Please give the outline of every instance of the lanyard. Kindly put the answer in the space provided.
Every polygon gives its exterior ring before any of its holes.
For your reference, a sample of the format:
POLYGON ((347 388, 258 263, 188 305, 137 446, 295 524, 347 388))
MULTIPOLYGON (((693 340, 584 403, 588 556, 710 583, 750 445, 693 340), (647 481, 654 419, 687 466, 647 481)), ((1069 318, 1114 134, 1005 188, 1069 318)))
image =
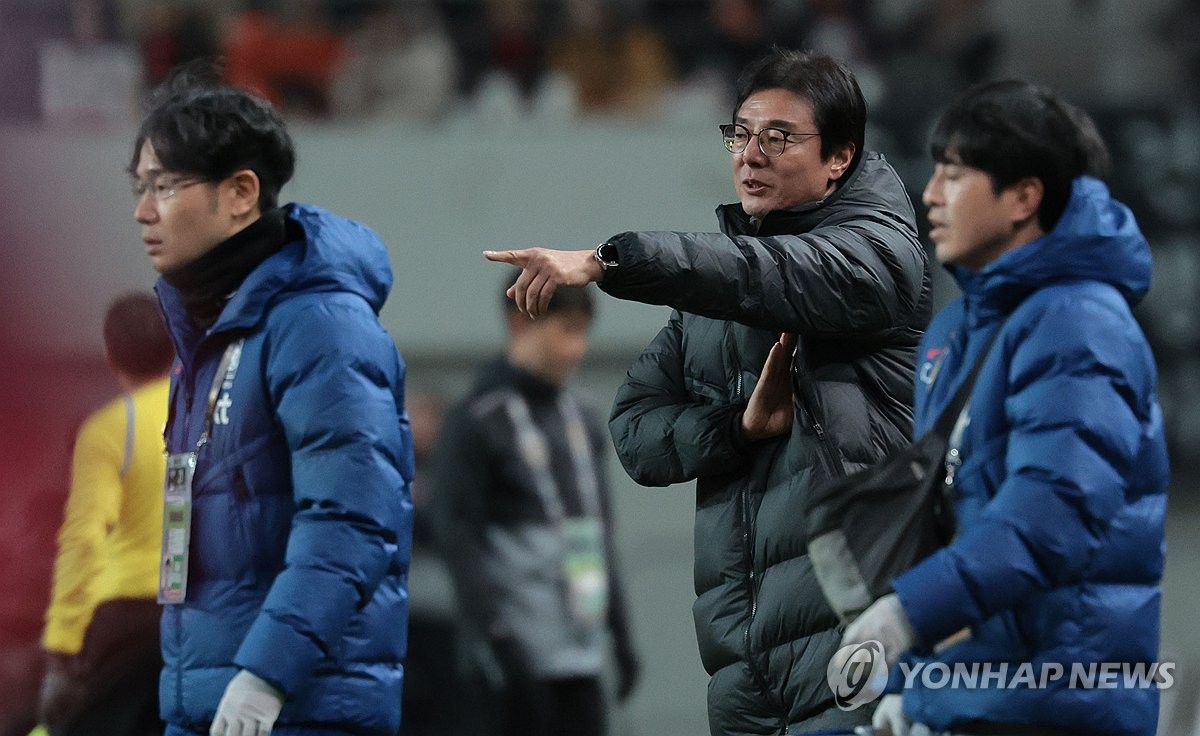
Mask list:
MULTIPOLYGON (((548 517, 557 524, 561 524, 567 517, 562 501, 560 485, 555 480, 551 465, 549 445, 544 434, 534 422, 525 399, 517 393, 512 393, 505 399, 505 407, 515 428, 520 451, 527 465, 534 474, 536 487, 548 517)), ((596 477, 596 467, 579 407, 571 397, 564 392, 560 396, 557 406, 564 422, 583 512, 587 517, 600 518, 599 492, 596 477)))
POLYGON ((210 438, 219 395, 223 392, 227 392, 232 389, 233 381, 240 363, 240 359, 244 342, 244 338, 231 342, 226 348, 215 372, 213 381, 207 397, 204 426, 195 448, 197 454, 210 438))

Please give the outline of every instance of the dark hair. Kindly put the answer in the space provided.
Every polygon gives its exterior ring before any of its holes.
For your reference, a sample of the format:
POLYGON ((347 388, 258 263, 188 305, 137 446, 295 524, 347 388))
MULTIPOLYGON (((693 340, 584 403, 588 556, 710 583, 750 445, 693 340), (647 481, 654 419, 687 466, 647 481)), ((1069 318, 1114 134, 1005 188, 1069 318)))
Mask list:
POLYGON ((154 378, 167 372, 174 359, 173 345, 166 329, 157 299, 152 295, 140 291, 124 295, 114 300, 107 310, 103 327, 103 335, 107 356, 113 367, 139 380, 154 378))
POLYGON ((1038 216, 1040 227, 1047 232, 1057 223, 1069 199, 1073 180, 1084 174, 1107 181, 1111 171, 1111 156, 1092 119, 1081 109, 1063 100, 1047 88, 1019 80, 1005 80, 979 84, 969 88, 957 98, 943 114, 932 132, 930 150, 934 160, 941 163, 958 162, 988 173, 996 193, 1024 178, 1033 177, 1043 181, 1044 193, 1038 216))
POLYGON ((285 125, 268 101, 249 92, 220 83, 220 66, 210 61, 198 61, 178 67, 148 98, 146 114, 135 138, 129 172, 135 175, 143 144, 149 140, 164 168, 172 172, 200 177, 208 181, 220 181, 242 169, 253 170, 260 180, 259 209, 265 211, 276 207, 280 190, 292 177, 295 165, 294 145, 285 125))
POLYGON ((736 87, 736 103, 733 110, 734 118, 747 98, 756 92, 769 89, 785 89, 798 95, 811 103, 815 125, 821 134, 821 156, 826 159, 837 150, 849 144, 854 144, 854 161, 858 160, 864 149, 866 117, 866 103, 853 73, 840 62, 825 54, 795 51, 775 47, 770 52, 747 65, 740 74, 736 87))
MULTIPOLYGON (((561 287, 556 290, 546 310, 548 314, 561 313, 577 313, 582 314, 590 318, 594 316, 594 306, 590 286, 580 287, 561 287)), ((521 274, 521 270, 514 268, 511 274, 505 277, 500 293, 504 308, 507 313, 514 313, 518 311, 515 302, 504 294, 510 287, 514 285, 521 274)))

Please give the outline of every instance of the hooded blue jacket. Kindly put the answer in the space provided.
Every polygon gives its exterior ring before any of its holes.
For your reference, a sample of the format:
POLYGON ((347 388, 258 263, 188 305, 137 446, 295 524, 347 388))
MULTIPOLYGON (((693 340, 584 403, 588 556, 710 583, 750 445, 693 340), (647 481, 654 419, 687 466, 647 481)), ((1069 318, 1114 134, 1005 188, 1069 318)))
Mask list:
POLYGON ((1160 582, 1165 556, 1164 527, 1168 467, 1152 354, 1130 310, 1149 290, 1151 253, 1128 208, 1112 199, 1101 181, 1077 179, 1067 208, 1053 231, 998 258, 980 271, 951 267, 964 295, 934 317, 918 353, 915 432, 927 432, 998 328, 1002 330, 978 377, 960 447, 964 460, 954 479, 959 527, 958 539, 895 580, 893 585, 923 645, 929 647, 969 626, 969 637, 928 659, 914 658, 906 666, 962 663, 962 673, 988 662, 994 677, 983 686, 939 687, 945 668, 931 677, 913 677, 904 690, 904 708, 912 720, 940 729, 975 721, 1041 724, 1077 733, 1154 735, 1159 697, 1154 685, 1126 685, 1124 671, 1155 662, 1159 645, 1160 582), (1003 688, 997 688, 999 663, 1008 663, 1003 688), (1020 677, 1020 663, 1030 663, 1034 680, 1020 677), (1119 675, 1104 677, 1100 663, 1112 663, 1119 675))
POLYGON ((193 486, 190 556, 186 601, 165 607, 162 623, 164 666, 160 691, 163 720, 186 729, 206 729, 228 682, 241 667, 272 683, 287 697, 277 724, 394 735, 398 728, 407 624, 407 575, 411 543, 412 442, 403 397, 405 368, 394 344, 376 318, 392 284, 387 252, 379 238, 364 226, 308 205, 288 205, 285 215, 304 233, 251 271, 207 333, 196 331, 185 315, 179 291, 161 279, 156 286, 178 354, 171 387, 171 413, 166 432, 169 453, 194 451, 204 426, 210 388, 227 345, 241 337, 245 341, 233 381, 223 386, 208 441, 198 452, 193 486))

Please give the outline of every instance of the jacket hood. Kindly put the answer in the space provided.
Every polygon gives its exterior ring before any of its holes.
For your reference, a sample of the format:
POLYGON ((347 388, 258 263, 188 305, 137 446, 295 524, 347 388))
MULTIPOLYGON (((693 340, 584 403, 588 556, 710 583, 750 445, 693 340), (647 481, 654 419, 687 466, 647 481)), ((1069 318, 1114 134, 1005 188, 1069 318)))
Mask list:
POLYGON ((761 219, 749 216, 739 203, 720 205, 716 211, 722 231, 727 234, 750 234, 764 236, 808 231, 829 220, 849 216, 856 219, 875 217, 907 225, 916 220, 911 200, 902 182, 882 154, 867 151, 858 161, 848 175, 846 182, 827 198, 788 209, 770 212, 761 219))
POLYGON ((1005 313, 1032 291, 1057 282, 1091 280, 1110 284, 1118 290, 1132 307, 1144 297, 1150 287, 1151 257, 1149 246, 1129 208, 1112 198, 1106 185, 1090 176, 1075 179, 1066 209, 1053 229, 1041 237, 1006 253, 978 271, 955 265, 946 266, 963 291, 967 304, 977 316, 1005 313))
MULTIPOLYGON (((289 238, 287 244, 252 271, 232 297, 213 326, 211 332, 250 328, 261 322, 272 302, 292 294, 339 291, 356 294, 368 302, 377 315, 390 292, 393 280, 387 249, 377 234, 365 225, 312 205, 294 203, 284 206, 289 238)), ((157 287, 168 313, 182 309, 177 291, 160 278, 157 287)))

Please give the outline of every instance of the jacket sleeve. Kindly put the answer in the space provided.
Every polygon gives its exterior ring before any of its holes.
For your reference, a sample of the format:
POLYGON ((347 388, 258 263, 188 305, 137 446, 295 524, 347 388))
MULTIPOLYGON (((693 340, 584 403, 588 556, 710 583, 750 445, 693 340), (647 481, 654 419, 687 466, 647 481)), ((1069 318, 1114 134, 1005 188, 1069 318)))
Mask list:
POLYGON ((684 383, 681 316, 677 311, 629 369, 625 380, 618 389, 609 422, 609 426, 618 456, 629 475, 641 485, 664 486, 719 472, 728 472, 742 465, 749 455, 748 446, 741 433, 740 419, 746 405, 698 401, 691 398, 684 383))
POLYGON ((117 416, 111 413, 95 413, 82 427, 77 437, 73 453, 70 489, 58 538, 58 555, 55 562, 53 586, 42 643, 47 650, 76 655, 81 650, 85 633, 98 601, 95 584, 103 563, 102 548, 108 530, 116 521, 122 493, 120 473, 125 446, 125 426, 106 421, 117 416))
POLYGON ((775 332, 793 332, 802 335, 868 334, 907 323, 923 305, 920 297, 925 286, 926 257, 913 229, 882 217, 859 216, 825 224, 803 234, 762 237, 729 237, 714 233, 625 232, 609 240, 618 248, 620 267, 607 271, 600 289, 619 298, 670 307, 710 318, 728 320, 775 332))
POLYGON ((403 365, 392 341, 364 303, 356 299, 323 298, 287 315, 274 315, 265 367, 267 386, 290 451, 296 511, 288 539, 284 568, 276 577, 234 660, 238 665, 272 682, 290 696, 301 688, 320 657, 336 655, 338 643, 350 619, 371 601, 376 589, 393 564, 409 559, 413 510, 410 491, 413 469, 411 432, 402 407, 403 365))
MULTIPOLYGON (((1153 397, 1153 365, 1133 319, 1095 300, 1061 300, 1036 319, 1031 329, 1016 336, 1005 387, 977 387, 974 400, 1003 401, 1004 416, 1009 432, 1001 479, 995 495, 983 508, 979 519, 953 542, 895 580, 893 585, 923 644, 931 645, 960 629, 1015 606, 1031 594, 1076 580, 1094 557, 1117 514, 1133 502, 1129 479, 1140 473, 1153 474, 1156 463, 1142 456, 1148 427, 1159 421, 1153 397)), ((1126 553, 1130 567, 1140 558, 1153 559, 1161 536, 1143 535, 1126 553)), ((979 469, 969 482, 982 482, 979 469)))
POLYGON ((436 543, 450 570, 460 610, 470 619, 477 622, 490 620, 490 602, 494 594, 485 589, 486 582, 480 574, 481 547, 485 542, 488 523, 487 500, 492 490, 496 471, 489 459, 488 444, 478 419, 471 414, 470 404, 459 404, 448 412, 438 439, 432 480, 436 543))

